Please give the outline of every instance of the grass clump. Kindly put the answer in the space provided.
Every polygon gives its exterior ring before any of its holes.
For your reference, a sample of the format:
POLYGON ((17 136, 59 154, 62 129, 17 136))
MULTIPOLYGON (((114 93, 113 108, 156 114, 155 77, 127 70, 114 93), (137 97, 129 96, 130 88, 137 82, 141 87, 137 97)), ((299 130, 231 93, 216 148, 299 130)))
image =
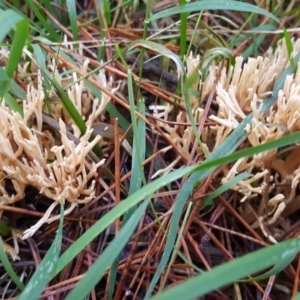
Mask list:
POLYGON ((1 105, 0 156, 1 229, 2 298, 35 299, 42 298, 73 299, 169 299, 176 296, 182 299, 250 299, 259 294, 262 299, 297 298, 299 270, 298 255, 299 171, 298 155, 299 149, 299 39, 291 37, 298 18, 297 2, 291 1, 288 5, 272 1, 246 3, 239 1, 197 1, 192 3, 165 1, 160 3, 108 2, 67 1, 63 3, 26 1, 22 4, 12 1, 2 1, 0 11, 2 23, 0 57, 1 105))

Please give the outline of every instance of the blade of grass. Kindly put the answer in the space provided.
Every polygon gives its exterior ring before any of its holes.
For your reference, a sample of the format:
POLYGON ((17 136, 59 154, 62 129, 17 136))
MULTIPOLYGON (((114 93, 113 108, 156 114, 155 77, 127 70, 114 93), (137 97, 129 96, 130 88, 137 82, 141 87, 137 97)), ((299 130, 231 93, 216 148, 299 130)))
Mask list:
POLYGON ((26 16, 30 13, 28 12, 29 10, 28 3, 24 3, 26 4, 22 6, 22 10, 16 9, 18 8, 11 3, 5 0, 1 0, 0 3, 5 5, 7 11, 8 10, 12 10, 22 18, 28 20, 30 24, 30 28, 34 36, 37 33, 35 32, 42 33, 42 31, 38 24, 30 18, 26 16))
POLYGON ((186 264, 187 265, 191 267, 200 274, 204 272, 203 270, 202 270, 192 262, 186 258, 184 254, 180 251, 177 249, 175 249, 177 254, 186 264))
MULTIPOLYGON (((107 26, 104 13, 104 5, 103 0, 96 0, 94 1, 97 14, 98 21, 99 27, 99 35, 100 40, 105 39, 105 30, 107 26)), ((98 49, 97 60, 100 61, 104 61, 105 59, 105 46, 99 46, 98 49)))
MULTIPOLYGON (((143 162, 145 158, 146 132, 146 125, 144 120, 140 119, 136 120, 135 111, 135 103, 134 98, 133 87, 132 74, 130 69, 128 69, 128 95, 130 106, 131 117, 134 137, 133 140, 132 159, 132 163, 131 170, 134 170, 131 175, 129 191, 129 195, 133 194, 141 189, 142 183, 146 184, 145 176, 143 170, 143 162)), ((109 291, 108 295, 109 299, 113 299, 113 289, 115 286, 116 277, 119 263, 119 257, 117 257, 115 262, 112 266, 110 271, 109 284, 109 291)), ((124 215, 122 222, 122 227, 136 210, 136 206, 132 206, 124 215)), ((145 104, 143 101, 139 101, 137 110, 145 117, 145 104)))
MULTIPOLYGON (((68 11, 71 27, 73 37, 73 41, 78 41, 79 39, 78 27, 77 22, 76 4, 77 3, 73 0, 66 0, 68 11)), ((79 44, 75 43, 75 48, 78 48, 79 44)))
POLYGON ((82 133, 86 132, 86 125, 76 108, 75 106, 69 98, 64 90, 48 70, 45 64, 46 59, 44 53, 39 45, 35 44, 32 45, 33 49, 33 50, 34 55, 35 53, 36 59, 32 56, 30 57, 39 67, 45 79, 52 84, 61 100, 63 105, 82 133))
POLYGON ((292 66, 293 66, 295 70, 296 69, 296 65, 293 58, 292 54, 294 49, 291 35, 290 35, 286 29, 287 28, 283 28, 283 34, 287 49, 289 57, 290 62, 292 66))
POLYGON ((8 34, 15 26, 19 21, 23 20, 23 18, 21 15, 14 11, 10 9, 9 10, 1 11, 0 9, 0 29, 1 27, 0 34, 0 41, 1 43, 8 34))
MULTIPOLYGON (((67 94, 57 81, 53 78, 52 79, 52 83, 56 91, 56 92, 60 99, 63 105, 80 130, 83 135, 87 129, 86 125, 81 116, 77 110, 75 106, 68 96, 67 94)), ((103 155, 103 152, 99 145, 96 145, 93 149, 93 150, 97 155, 100 159, 103 155)), ((94 139, 92 137, 90 140, 94 139)))
POLYGON ((112 13, 110 1, 104 0, 102 0, 103 9, 105 18, 106 19, 106 23, 109 27, 111 25, 112 21, 111 13, 112 13))
POLYGON ((226 59, 229 61, 234 60, 234 59, 231 54, 231 50, 223 47, 216 47, 206 51, 200 64, 200 72, 202 75, 202 80, 204 80, 207 76, 210 69, 209 67, 212 63, 212 62, 222 58, 226 59))
POLYGON ((0 236, 9 236, 7 235, 11 234, 11 227, 7 225, 4 221, 0 219, 0 236))
POLYGON ((19 104, 15 99, 16 98, 12 97, 9 93, 6 93, 3 98, 4 98, 5 103, 14 111, 19 113, 23 119, 24 116, 24 113, 22 108, 19 104))
POLYGON ((269 278, 270 277, 279 273, 289 265, 294 260, 294 256, 290 256, 288 255, 284 257, 273 266, 270 270, 266 272, 261 275, 251 278, 252 279, 239 280, 239 282, 251 282, 258 281, 269 278))
POLYGON ((23 19, 16 24, 16 29, 12 43, 8 61, 6 67, 6 72, 11 79, 19 63, 20 58, 22 54, 23 48, 29 36, 29 22, 25 19, 23 19))
POLYGON ((9 77, 4 69, 0 68, 0 99, 4 98, 3 97, 11 87, 11 81, 10 77, 9 77))
POLYGON ((263 15, 272 19, 279 23, 280 23, 279 19, 271 13, 255 5, 250 4, 241 2, 240 1, 226 0, 221 1, 217 0, 201 0, 203 1, 190 3, 166 9, 156 14, 152 15, 149 19, 149 21, 158 20, 156 19, 168 17, 175 14, 189 13, 191 12, 207 10, 221 10, 232 11, 249 12, 263 15))
MULTIPOLYGON (((123 128, 125 132, 130 126, 130 124, 126 119, 117 109, 111 102, 109 102, 106 107, 106 109, 111 116, 115 119, 118 119, 118 124, 121 126, 119 127, 123 128)), ((88 87, 95 96, 96 98, 100 99, 102 98, 101 93, 101 91, 96 88, 96 87, 86 80, 85 80, 84 84, 88 87)))
POLYGON ((62 204, 61 206, 60 219, 58 231, 54 240, 50 248, 47 253, 27 284, 24 290, 18 298, 18 300, 31 300, 38 299, 42 292, 45 286, 49 281, 51 274, 57 263, 61 247, 62 239, 62 235, 64 208, 62 204))
MULTIPOLYGON (((118 120, 119 125, 126 131, 130 125, 129 123, 124 117, 121 113, 119 113, 117 109, 109 102, 106 108, 108 112, 109 112, 111 116, 118 120)), ((80 80, 84 80, 84 83, 92 92, 98 99, 101 99, 101 91, 99 90, 93 85, 89 82, 83 78, 78 79, 80 80)), ((67 54, 63 52, 59 53, 73 64, 76 65, 76 62, 67 54)), ((48 39, 41 37, 39 37, 35 39, 43 43, 48 44, 52 44, 51 41, 47 40, 48 39)), ((87 77, 93 74, 92 73, 96 72, 101 69, 100 68, 100 67, 93 70, 93 71, 86 74, 86 78, 87 77)), ((60 48, 52 46, 51 48, 56 52, 58 53, 60 48)))
POLYGON ((131 42, 126 48, 126 52, 136 47, 143 47, 159 53, 159 54, 167 57, 172 60, 176 64, 178 76, 181 78, 181 86, 187 111, 192 127, 193 131, 198 142, 201 148, 204 153, 208 154, 201 141, 196 125, 196 123, 193 116, 192 109, 190 101, 189 92, 189 84, 187 79, 186 81, 186 75, 185 68, 182 62, 177 55, 164 46, 154 42, 146 40, 138 40, 131 42))
POLYGON ((48 22, 48 20, 44 18, 36 4, 32 1, 34 0, 27 0, 24 2, 28 3, 29 7, 34 11, 35 18, 36 17, 42 25, 42 27, 50 34, 47 34, 47 38, 52 41, 59 42, 61 42, 61 38, 59 34, 54 30, 52 25, 48 22))
POLYGON ((277 263, 281 260, 287 257, 291 258, 296 256, 300 249, 300 239, 294 239, 269 247, 268 247, 246 255, 242 257, 221 265, 210 270, 175 286, 151 298, 151 300, 163 300, 176 299, 187 300, 202 296, 210 292, 246 276, 264 269, 277 263))
MULTIPOLYGON (((45 59, 43 51, 39 45, 34 44, 32 45, 36 58, 34 58, 32 54, 27 51, 27 55, 39 66, 44 78, 50 83, 52 84, 54 88, 64 107, 80 130, 83 135, 87 128, 85 123, 72 101, 70 99, 65 91, 60 85, 57 81, 50 73, 47 68, 45 64, 45 59)), ((99 158, 103 155, 102 149, 97 144, 93 149, 99 158)))
MULTIPOLYGON (((187 23, 188 13, 181 13, 180 16, 180 54, 183 59, 184 55, 189 54, 187 53, 186 52, 187 34, 187 23)), ((182 5, 186 4, 186 0, 180 0, 178 4, 182 5)))
POLYGON ((170 273, 171 267, 172 267, 175 260, 176 255, 178 252, 179 245, 183 234, 184 229, 188 219, 192 207, 192 203, 190 202, 188 205, 186 212, 183 219, 182 224, 179 231, 177 239, 175 243, 172 255, 170 259, 170 261, 167 267, 167 269, 162 279, 162 283, 161 281, 159 292, 161 292, 165 285, 170 273))
POLYGON ((15 97, 22 100, 26 99, 26 95, 25 91, 21 88, 19 84, 18 84, 12 79, 11 78, 11 83, 10 94, 15 97))
POLYGON ((179 170, 169 174, 164 177, 154 181, 128 197, 106 214, 98 221, 86 232, 66 250, 60 258, 56 268, 52 274, 52 278, 58 273, 74 258, 96 237, 108 227, 108 226, 132 207, 135 206, 144 199, 152 195, 155 191, 169 183, 188 174, 197 168, 196 166, 179 170))
POLYGON ((18 276, 13 269, 5 252, 3 246, 3 240, 1 236, 0 237, 0 259, 2 263, 5 270, 11 279, 18 288, 19 290, 23 291, 25 287, 21 281, 20 280, 18 276))
POLYGON ((84 277, 68 295, 65 300, 84 299, 101 279, 107 269, 114 261, 119 255, 127 243, 134 231, 137 225, 145 211, 149 203, 151 198, 149 196, 131 216, 126 223, 122 228, 118 234, 110 244, 103 252, 90 268, 84 277))
MULTIPOLYGON (((142 47, 139 57, 140 62, 139 65, 139 73, 138 92, 138 97, 142 97, 141 88, 140 90, 142 77, 143 71, 143 67, 145 59, 145 51, 144 47, 142 47)), ((150 15, 151 11, 151 5, 150 1, 147 1, 145 2, 146 6, 145 19, 148 19, 150 15)), ((142 41, 147 39, 148 29, 149 22, 144 22, 143 33, 142 41)), ((154 24, 152 24, 153 28, 157 29, 157 26, 155 22, 151 22, 154 24)))
POLYGON ((242 172, 244 173, 239 174, 227 182, 226 184, 222 185, 212 193, 201 201, 201 205, 199 206, 203 207, 209 205, 213 205, 213 200, 223 193, 225 192, 235 185, 241 181, 245 179, 253 176, 253 175, 247 172, 242 172))
MULTIPOLYGON (((140 119, 136 120, 135 112, 135 108, 133 88, 132 74, 130 68, 128 71, 128 92, 130 107, 131 118, 133 131, 134 135, 133 145, 132 160, 132 165, 131 170, 134 170, 131 177, 129 192, 129 196, 130 195, 141 189, 142 182, 146 183, 145 176, 143 170, 143 162, 145 158, 146 144, 146 125, 144 120, 140 119)), ((138 106, 138 111, 145 117, 145 104, 143 101, 139 101, 138 106)), ((126 220, 134 210, 134 206, 132 209, 127 212, 124 216, 126 220)))

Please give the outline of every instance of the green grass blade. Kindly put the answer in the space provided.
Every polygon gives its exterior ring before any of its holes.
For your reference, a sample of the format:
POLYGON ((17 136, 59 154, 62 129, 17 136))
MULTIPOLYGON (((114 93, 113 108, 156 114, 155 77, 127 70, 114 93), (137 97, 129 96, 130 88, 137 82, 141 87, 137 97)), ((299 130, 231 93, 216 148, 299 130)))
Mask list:
POLYGON ((163 45, 151 41, 145 40, 136 40, 132 42, 125 48, 126 53, 127 52, 134 48, 139 47, 143 47, 158 53, 161 55, 165 56, 172 60, 176 64, 178 75, 179 76, 184 76, 185 72, 185 68, 182 62, 177 55, 163 45))
POLYGON ((24 116, 24 113, 22 108, 19 104, 15 99, 16 98, 12 97, 9 93, 6 93, 3 98, 4 98, 5 103, 14 111, 19 113, 23 119, 24 116))
POLYGON ((268 271, 259 276, 244 280, 239 280, 239 282, 249 282, 258 281, 269 278, 270 277, 279 273, 283 270, 294 260, 294 256, 293 253, 289 253, 279 261, 268 271))
POLYGON ((20 21, 16 24, 16 29, 11 48, 8 61, 6 66, 6 70, 9 77, 12 78, 13 75, 19 63, 20 58, 22 54, 23 48, 29 36, 29 24, 28 20, 25 19, 20 21))
MULTIPOLYGON (((180 16, 180 53, 181 57, 183 57, 187 54, 188 56, 188 53, 186 53, 186 49, 187 33, 187 23, 188 13, 181 13, 180 16)), ((186 0, 180 0, 179 2, 181 6, 182 5, 186 4, 186 0)))
POLYGON ((33 0, 26 0, 26 1, 31 9, 33 10, 36 17, 42 25, 43 28, 46 29, 47 33, 49 33, 47 36, 48 39, 56 42, 60 42, 61 41, 61 37, 60 36, 53 28, 53 27, 48 21, 41 13, 39 9, 35 3, 34 4, 33 0))
POLYGON ((254 34, 253 36, 253 40, 249 46, 245 49, 242 55, 244 60, 245 60, 251 56, 257 57, 258 55, 259 48, 261 44, 265 41, 266 35, 264 34, 258 34, 260 35, 254 34))
MULTIPOLYGON (((130 107, 131 117, 134 136, 133 144, 132 159, 132 163, 131 170, 135 171, 132 173, 129 190, 129 195, 133 194, 141 188, 143 180, 145 184, 145 180, 142 163, 145 158, 146 144, 146 125, 144 120, 140 119, 136 120, 134 99, 133 88, 132 75, 131 70, 128 70, 128 91, 130 107)), ((145 115, 145 105, 143 101, 138 102, 138 111, 143 115, 145 115)), ((125 220, 134 209, 134 208, 127 213, 129 214, 125 214, 125 220)))
POLYGON ((25 287, 21 281, 20 282, 19 278, 13 269, 5 252, 3 246, 3 241, 1 235, 0 237, 0 259, 6 272, 7 272, 11 279, 15 284, 18 288, 19 290, 23 291, 25 287))
POLYGON ((186 80, 186 75, 185 68, 182 62, 177 55, 164 46, 154 42, 146 40, 138 40, 131 42, 126 48, 126 52, 136 47, 143 47, 149 49, 169 58, 176 64, 178 75, 181 79, 181 85, 185 103, 187 111, 192 127, 193 131, 200 146, 205 153, 206 153, 197 130, 196 123, 193 116, 191 104, 189 100, 189 84, 187 78, 186 80))
MULTIPOLYGON (((84 121, 73 103, 70 99, 65 91, 60 85, 53 77, 52 79, 52 83, 56 91, 56 92, 60 99, 63 105, 80 130, 82 134, 84 134, 87 128, 87 127, 84 121)), ((94 146, 93 151, 96 153, 99 158, 103 156, 103 152, 99 145, 95 145, 97 146, 94 146)))
POLYGON ((10 90, 11 86, 11 81, 10 77, 9 77, 4 69, 0 68, 0 99, 2 99, 5 94, 10 90))
POLYGON ((227 0, 220 1, 218 0, 202 0, 202 1, 190 3, 166 9, 156 14, 152 15, 149 19, 149 21, 158 20, 156 19, 168 17, 175 14, 189 13, 191 12, 207 10, 221 10, 234 11, 247 12, 259 14, 263 15, 272 19, 279 23, 281 22, 271 13, 257 6, 239 1, 227 0))
POLYGON ((64 90, 48 70, 45 64, 46 59, 45 58, 44 54, 40 46, 35 44, 31 46, 33 47, 36 58, 35 60, 33 57, 30 58, 36 62, 36 63, 40 68, 43 75, 49 83, 53 85, 57 93, 57 96, 61 98, 60 99, 63 105, 82 133, 86 132, 86 125, 76 108, 75 106, 69 98, 64 90))
POLYGON ((184 230, 185 227, 189 217, 192 208, 192 204, 191 201, 188 205, 187 209, 184 216, 181 227, 178 234, 177 240, 176 240, 172 255, 166 271, 163 277, 161 286, 160 287, 160 291, 162 290, 165 285, 167 280, 168 280, 171 269, 175 260, 177 253, 178 255, 179 250, 178 250, 180 242, 181 241, 184 230))
MULTIPOLYGON (((117 109, 110 101, 109 103, 107 103, 106 109, 107 111, 113 118, 118 119, 118 123, 122 129, 123 128, 125 131, 130 127, 130 123, 126 119, 117 109)), ((97 88, 89 82, 86 80, 85 79, 85 84, 91 91, 94 94, 96 98, 101 99, 102 92, 97 88)))
MULTIPOLYGON (((107 105, 106 109, 112 117, 117 118, 118 120, 119 125, 125 130, 127 130, 130 125, 128 121, 126 120, 122 114, 118 112, 116 108, 109 102, 107 105)), ((92 91, 92 93, 99 99, 101 99, 101 94, 102 92, 92 84, 86 80, 84 78, 84 84, 92 91)), ((71 58, 70 56, 63 52, 61 52, 62 57, 63 56, 76 66, 76 61, 71 58)), ((45 44, 51 44, 51 42, 45 38, 41 37, 35 38, 45 44)), ((51 47, 55 52, 59 52, 59 48, 53 46, 51 47)), ((44 58, 40 59, 39 58, 39 62, 44 65, 44 58)), ((42 52, 41 48, 40 48, 39 52, 42 52)), ((43 57, 42 54, 41 57, 43 57)))
POLYGON ((190 96, 189 81, 184 74, 182 78, 181 83, 183 90, 184 100, 188 116, 191 123, 192 129, 198 143, 201 149, 205 156, 206 158, 208 155, 208 153, 203 144, 200 138, 194 117, 192 107, 190 100, 190 96))
POLYGON ((84 277, 68 295, 66 300, 80 299, 84 299, 101 279, 103 275, 108 268, 114 261, 119 255, 127 243, 129 239, 133 233, 137 225, 145 211, 149 203, 151 198, 149 196, 131 216, 126 223, 122 228, 118 234, 110 244, 103 252, 91 267, 84 277))
POLYGON ((297 294, 294 300, 300 300, 300 293, 297 293, 297 294))
POLYGON ((112 22, 112 11, 110 1, 106 0, 102 0, 104 14, 106 21, 107 26, 110 26, 112 22))
POLYGON ((297 67, 294 61, 292 54, 294 50, 292 39, 292 38, 288 31, 284 28, 283 29, 283 34, 287 49, 289 57, 290 62, 292 66, 296 69, 297 67))
POLYGON ((11 234, 11 227, 7 225, 4 221, 0 219, 0 236, 9 236, 7 235, 11 234))
MULTIPOLYGON (((95 3, 95 7, 97 14, 97 19, 99 27, 98 26, 99 38, 100 40, 105 39, 106 33, 105 35, 106 23, 106 19, 104 14, 103 13, 103 5, 103 0, 95 0, 94 3, 95 3)), ((105 59, 105 46, 99 46, 98 49, 97 60, 100 61, 104 61, 105 59)))
POLYGON ((1 11, 0 12, 0 29, 1 27, 0 34, 0 42, 2 42, 9 32, 14 28, 17 23, 23 19, 23 18, 21 15, 10 9, 9 10, 1 11))
MULTIPOLYGON (((68 11, 71 27, 72 32, 74 41, 78 41, 79 39, 79 35, 77 21, 76 4, 77 3, 73 0, 66 0, 67 8, 68 6, 68 11)), ((75 47, 78 48, 78 44, 75 44, 75 47)))
POLYGON ((253 175, 247 172, 242 172, 244 173, 239 174, 227 182, 226 184, 222 185, 212 193, 201 201, 201 207, 203 207, 207 205, 213 205, 213 200, 223 193, 225 192, 235 185, 241 181, 245 179, 253 176, 253 175))
POLYGON ((15 97, 19 99, 24 100, 26 99, 26 93, 12 78, 11 83, 10 94, 15 97))
POLYGON ((18 300, 33 300, 38 299, 42 292, 46 284, 49 282, 51 274, 57 263, 61 247, 62 239, 62 235, 64 208, 61 204, 60 221, 58 231, 54 240, 50 248, 47 252, 41 263, 27 284, 24 290, 18 298, 18 300))
POLYGON ((279 262, 287 256, 292 257, 296 256, 300 249, 300 238, 290 240, 246 255, 242 257, 216 267, 213 269, 186 281, 160 294, 151 298, 151 300, 167 300, 171 299, 190 300, 204 295, 225 285, 256 272, 260 271, 279 262))
MULTIPOLYGON (((175 242, 179 221, 185 204, 189 196, 195 188, 195 184, 200 181, 203 180, 213 172, 217 167, 207 168, 206 170, 194 172, 184 184, 178 194, 174 209, 174 212, 172 216, 166 244, 163 256, 156 270, 146 294, 145 299, 149 299, 150 296, 168 261, 175 242)), ((206 160, 203 164, 207 166, 212 163, 217 162, 223 159, 222 156, 228 155, 227 157, 235 156, 237 160, 239 155, 241 151, 232 154, 243 141, 247 138, 247 134, 245 130, 246 125, 250 123, 254 115, 251 112, 240 124, 206 160)), ((293 73, 293 69, 290 65, 282 74, 276 82, 274 88, 272 97, 265 99, 261 111, 262 114, 269 109, 277 99, 278 93, 283 87, 287 76, 293 73)), ((253 155, 252 151, 258 147, 254 147, 245 150, 249 153, 245 155, 253 155)), ((300 53, 295 56, 295 61, 299 61, 300 53)), ((274 141, 274 148, 277 148, 276 143, 278 141, 274 141)), ((258 146, 263 148, 266 144, 258 146)), ((224 161, 219 164, 225 163, 224 161)))
MULTIPOLYGON (((47 68, 45 64, 45 59, 43 51, 39 45, 33 44, 32 46, 36 57, 35 59, 32 55, 30 58, 39 66, 42 73, 44 77, 48 82, 48 84, 52 84, 56 91, 57 95, 60 99, 62 104, 76 124, 80 130, 83 135, 87 128, 85 123, 72 101, 70 99, 65 91, 60 85, 57 81, 50 73, 47 68)), ((97 144, 93 150, 99 156, 97 157, 102 157, 103 153, 101 148, 97 144)))
MULTIPOLYGON (((145 175, 144 175, 142 162, 143 162, 145 158, 146 132, 146 125, 144 120, 140 119, 136 120, 133 87, 132 77, 131 70, 128 70, 128 95, 130 106, 131 117, 132 121, 134 138, 133 137, 132 163, 131 170, 135 170, 131 175, 129 191, 129 195, 130 195, 140 190, 143 182, 145 183, 145 175)), ((115 283, 117 273, 117 269, 119 264, 119 258, 117 258, 115 262, 112 266, 110 271, 109 286, 108 299, 112 299, 113 294, 113 290, 115 283)), ((122 228, 127 221, 129 219, 136 209, 136 205, 127 211, 124 215, 122 222, 122 228)), ((137 110, 145 117, 145 104, 143 101, 139 101, 137 110)))

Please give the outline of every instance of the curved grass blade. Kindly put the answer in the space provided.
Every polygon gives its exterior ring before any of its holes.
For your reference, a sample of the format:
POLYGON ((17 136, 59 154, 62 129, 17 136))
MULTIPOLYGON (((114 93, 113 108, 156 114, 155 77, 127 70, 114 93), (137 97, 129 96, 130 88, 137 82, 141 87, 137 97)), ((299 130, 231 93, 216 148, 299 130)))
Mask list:
POLYGON ((49 34, 47 37, 49 39, 56 42, 61 42, 61 38, 59 34, 56 32, 48 21, 48 20, 44 18, 36 4, 35 4, 33 0, 26 0, 26 1, 29 5, 29 7, 33 10, 35 15, 38 19, 41 24, 42 24, 42 28, 46 29, 49 34))
POLYGON ((26 92, 21 88, 19 84, 16 83, 14 79, 11 79, 11 83, 10 94, 16 98, 23 100, 26 99, 26 92))
POLYGON ((208 196, 202 201, 200 206, 203 207, 207 205, 213 205, 213 200, 220 195, 225 192, 233 186, 245 179, 253 176, 253 175, 247 172, 242 172, 244 173, 239 174, 230 180, 225 184, 221 186, 208 196))
POLYGON ((57 263, 61 247, 62 239, 63 218, 64 214, 64 208, 61 204, 60 221, 58 231, 54 240, 50 248, 37 269, 26 286, 24 290, 18 298, 18 300, 33 300, 38 299, 42 292, 46 284, 49 282, 51 274, 57 263))
POLYGON ((277 274, 283 270, 293 261, 295 257, 294 257, 293 253, 288 253, 279 261, 268 271, 258 276, 254 277, 250 278, 252 279, 239 280, 239 282, 249 282, 258 281, 269 278, 270 277, 277 274))
POLYGON ((151 298, 151 300, 164 300, 175 299, 186 300, 195 299, 195 297, 199 297, 219 288, 251 274, 262 270, 277 263, 286 257, 295 257, 300 250, 300 238, 290 240, 246 255, 242 257, 221 265, 213 269, 186 281, 166 291, 151 298))
POLYGON ((91 267, 84 277, 68 295, 66 300, 80 299, 84 299, 101 279, 107 269, 115 260, 119 255, 127 243, 134 231, 137 225, 145 211, 149 203, 151 198, 149 196, 137 209, 127 221, 118 234, 110 244, 103 252, 91 267))
POLYGON ((23 110, 19 104, 15 99, 15 98, 10 95, 10 93, 6 93, 3 98, 4 98, 5 103, 14 111, 19 113, 23 119, 24 116, 24 114, 23 110))
MULTIPOLYGON (((67 3, 69 17, 74 41, 78 41, 79 39, 78 27, 77 22, 76 6, 76 2, 73 0, 66 0, 66 5, 67 3)), ((75 44, 75 48, 78 48, 78 44, 75 44)))
POLYGON ((3 11, 0 10, 0 29, 1 27, 0 34, 0 42, 2 42, 7 35, 14 27, 19 21, 23 20, 23 18, 21 15, 14 11, 10 9, 3 11))
POLYGON ((151 50, 169 58, 175 63, 177 68, 178 78, 181 78, 181 84, 182 92, 188 115, 190 121, 192 126, 193 132, 203 152, 207 154, 206 150, 203 146, 199 135, 192 111, 192 107, 190 101, 190 97, 188 80, 186 78, 186 73, 184 65, 178 56, 170 50, 164 46, 160 44, 147 40, 137 40, 132 42, 127 46, 125 51, 128 51, 136 47, 143 47, 151 50))
MULTIPOLYGON (((133 140, 132 159, 132 165, 131 170, 137 170, 132 173, 130 181, 129 194, 130 195, 136 192, 141 189, 143 181, 145 184, 145 176, 143 170, 143 162, 145 158, 146 138, 146 125, 144 120, 140 119, 136 120, 135 109, 135 103, 134 98, 132 77, 131 70, 128 70, 128 96, 130 105, 130 109, 133 131, 134 136, 133 140)), ((120 258, 116 256, 116 260, 113 264, 110 270, 109 282, 108 295, 108 299, 113 299, 113 289, 115 286, 116 277, 120 258)), ((122 222, 122 228, 127 221, 136 209, 136 206, 131 208, 124 214, 122 222)), ((143 115, 145 115, 145 105, 143 101, 139 101, 137 109, 143 115)))
MULTIPOLYGON (((188 13, 181 13, 180 16, 180 54, 182 58, 186 53, 187 35, 187 28, 188 22, 187 24, 188 13)), ((182 5, 186 4, 187 1, 185 0, 180 0, 179 2, 181 6, 182 5)))
POLYGON ((152 15, 149 19, 150 22, 158 19, 168 17, 175 14, 189 13, 192 12, 206 10, 224 10, 246 12, 254 13, 263 15, 272 19, 279 23, 280 23, 279 19, 269 12, 255 5, 244 3, 240 1, 226 0, 221 1, 219 0, 202 0, 202 1, 190 3, 166 9, 156 14, 152 15))
POLYGON ((3 246, 3 241, 1 235, 0 238, 0 259, 2 263, 5 270, 10 277, 11 279, 18 288, 19 290, 23 291, 25 287, 13 269, 5 252, 3 246))
POLYGON ((29 35, 29 24, 28 20, 24 19, 23 19, 16 24, 16 29, 12 43, 8 61, 6 67, 6 72, 11 79, 17 67, 19 62, 19 60, 22 54, 23 48, 26 42, 29 35))
MULTIPOLYGON (((145 184, 145 176, 143 170, 143 162, 145 158, 146 146, 146 125, 144 120, 140 119, 136 120, 135 112, 135 108, 133 88, 132 75, 131 70, 128 70, 128 91, 130 107, 132 126, 134 135, 132 157, 132 170, 137 170, 132 175, 129 190, 129 195, 133 194, 141 188, 143 180, 145 184)), ((138 112, 144 116, 145 116, 145 103, 141 100, 137 105, 138 112)), ((125 215, 125 221, 130 215, 133 210, 128 211, 125 215)))
POLYGON ((4 69, 0 68, 0 99, 2 99, 4 95, 8 92, 11 87, 11 81, 10 77, 9 77, 4 69))
MULTIPOLYGON (((36 58, 30 53, 26 52, 29 57, 39 66, 43 76, 48 82, 52 84, 54 88, 64 107, 80 130, 83 135, 87 128, 85 123, 72 101, 70 99, 65 91, 60 85, 57 81, 50 73, 47 68, 45 64, 45 58, 42 50, 39 45, 33 44, 32 47, 33 47, 36 58)), ((103 153, 101 148, 97 144, 93 149, 98 157, 102 157, 103 153)))

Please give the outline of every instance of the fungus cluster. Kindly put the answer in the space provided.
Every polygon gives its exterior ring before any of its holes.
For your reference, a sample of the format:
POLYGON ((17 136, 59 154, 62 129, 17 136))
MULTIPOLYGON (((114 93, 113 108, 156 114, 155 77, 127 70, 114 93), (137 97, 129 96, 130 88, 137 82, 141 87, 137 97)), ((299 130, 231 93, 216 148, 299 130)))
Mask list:
MULTIPOLYGON (((282 39, 278 44, 276 50, 269 49, 264 57, 248 58, 245 62, 243 57, 236 57, 234 66, 227 68, 220 65, 212 65, 205 80, 199 82, 192 87, 200 90, 200 97, 191 96, 190 101, 192 106, 195 121, 199 122, 204 109, 200 106, 209 95, 215 83, 217 88, 213 100, 218 109, 214 114, 209 115, 208 119, 215 123, 204 128, 201 134, 205 149, 211 152, 218 147, 233 130, 253 111, 253 117, 251 122, 245 129, 248 141, 253 147, 276 139, 293 132, 299 131, 300 120, 299 116, 300 98, 300 82, 299 65, 296 74, 287 77, 283 88, 278 95, 278 99, 266 115, 260 112, 264 99, 272 95, 275 82, 289 64, 289 56, 285 43, 282 39), (208 147, 211 143, 214 147, 208 147), (217 77, 218 72, 221 76, 217 77)), ((286 149, 278 149, 258 154, 248 158, 243 158, 225 168, 222 175, 221 183, 225 184, 239 173, 248 172, 253 175, 250 179, 242 180, 230 189, 240 192, 240 212, 254 228, 259 226, 268 239, 275 243, 276 237, 267 235, 263 224, 275 224, 281 216, 286 216, 300 208, 299 197, 296 193, 300 176, 299 157, 300 151, 298 145, 294 145, 286 149), (262 200, 255 209, 259 215, 259 221, 249 217, 249 213, 242 207, 242 202, 249 201, 254 198, 262 200), (263 213, 265 207, 267 207, 267 213, 263 213)), ((187 155, 192 148, 195 139, 191 127, 182 128, 178 125, 167 125, 157 120, 157 125, 163 128, 178 149, 187 155)), ((200 59, 189 56, 187 60, 187 74, 191 74, 198 68, 200 59)), ((168 106, 161 112, 155 111, 156 118, 170 119, 169 115, 173 108, 168 106)), ((175 120, 179 123, 188 120, 187 114, 181 112, 175 120)), ((292 57, 300 50, 300 40, 292 42, 294 50, 292 57)), ((205 160, 205 153, 201 153, 203 148, 198 147, 198 163, 205 160)))
MULTIPOLYGON (((36 188, 39 192, 53 201, 44 215, 36 224, 24 232, 22 238, 25 239, 34 234, 45 222, 49 223, 58 218, 49 216, 58 203, 68 203, 65 214, 70 213, 78 204, 87 203, 95 196, 95 178, 98 168, 103 164, 104 160, 95 161, 89 158, 94 145, 106 145, 100 135, 96 135, 92 140, 91 124, 101 120, 107 104, 110 100, 109 96, 102 94, 102 99, 96 99, 86 87, 81 79, 79 82, 76 73, 66 77, 56 70, 57 63, 51 56, 47 60, 47 67, 54 75, 57 81, 63 85, 73 82, 67 90, 68 96, 87 124, 87 131, 82 135, 80 131, 59 101, 51 102, 44 92, 42 77, 38 66, 32 61, 18 67, 17 76, 25 81, 28 87, 26 100, 19 100, 24 116, 8 107, 4 101, 0 104, 0 162, 0 207, 11 205, 25 197, 25 188, 29 186, 36 188), (53 119, 60 131, 56 132, 43 121, 45 114, 53 119), (69 139, 71 130, 74 139, 69 139), (29 77, 28 68, 32 71, 29 77)), ((102 85, 107 86, 105 73, 100 71, 98 75, 93 75, 102 85)), ((13 249, 5 243, 4 248, 13 258, 17 258, 17 248, 13 249)), ((5 49, 1 49, 0 54, 2 58, 7 58, 8 54, 5 49)), ((89 61, 85 61, 82 67, 87 71, 89 61)), ((16 231, 12 231, 18 233, 16 237, 21 235, 16 231)))

